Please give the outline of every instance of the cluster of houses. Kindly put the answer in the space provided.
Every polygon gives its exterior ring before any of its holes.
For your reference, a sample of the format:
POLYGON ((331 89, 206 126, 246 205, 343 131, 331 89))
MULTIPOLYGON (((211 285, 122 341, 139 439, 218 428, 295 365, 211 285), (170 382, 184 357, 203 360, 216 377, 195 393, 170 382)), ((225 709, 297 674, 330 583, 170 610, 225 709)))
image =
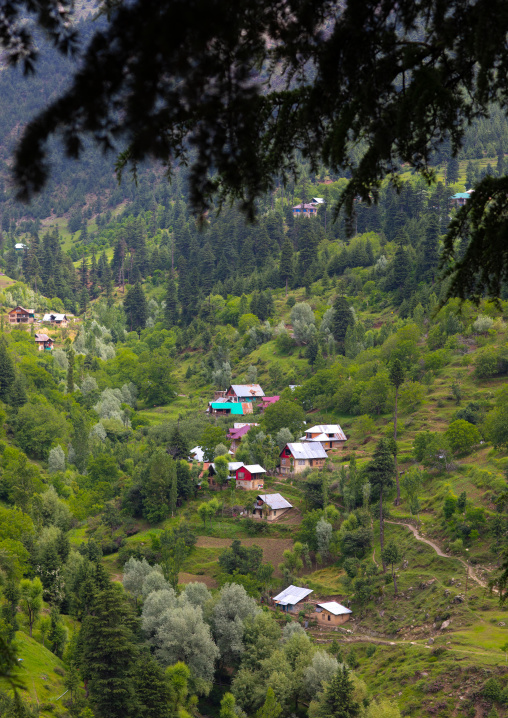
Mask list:
POLYGON ((317 216, 318 206, 325 204, 324 198, 315 197, 308 203, 302 203, 292 207, 293 217, 296 218, 304 217, 308 218, 317 216))
MULTIPOLYGON (((348 608, 335 601, 328 601, 330 602, 318 603, 310 602, 314 610, 312 617, 316 619, 319 625, 327 627, 335 627, 349 621, 352 611, 348 608)), ((300 609, 299 604, 310 596, 313 591, 309 589, 291 585, 274 597, 272 599, 273 604, 281 608, 282 611, 293 613, 300 609)))
MULTIPOLYGON (((46 313, 41 320, 37 320, 34 309, 27 309, 19 305, 8 312, 9 325, 34 324, 35 322, 47 324, 55 327, 67 327, 70 322, 66 314, 56 313, 46 313)), ((54 346, 54 340, 45 333, 35 333, 34 339, 39 351, 51 351, 54 346)))
MULTIPOLYGON (((34 309, 27 309, 19 305, 8 312, 9 324, 31 324, 36 322, 35 312, 34 309)), ((42 319, 37 321, 54 326, 64 327, 68 326, 69 320, 66 314, 56 313, 45 313, 42 319)))

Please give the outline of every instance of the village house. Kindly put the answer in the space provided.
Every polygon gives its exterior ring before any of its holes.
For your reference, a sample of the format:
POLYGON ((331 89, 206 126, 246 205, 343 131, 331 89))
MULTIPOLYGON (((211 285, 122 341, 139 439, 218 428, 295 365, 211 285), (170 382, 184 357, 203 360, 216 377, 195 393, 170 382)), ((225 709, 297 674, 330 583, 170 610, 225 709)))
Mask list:
POLYGON ((215 401, 209 402, 207 413, 219 415, 235 415, 242 416, 246 413, 252 413, 252 405, 247 403, 243 404, 238 402, 229 401, 224 398, 220 398, 215 401))
POLYGON ((261 413, 262 412, 269 406, 279 401, 280 400, 280 396, 276 395, 278 396, 265 396, 261 401, 259 405, 259 409, 261 413))
POLYGON ((34 337, 34 341, 35 341, 38 347, 38 351, 51 351, 53 347, 54 343, 53 339, 51 339, 48 335, 41 333, 36 333, 34 337))
POLYGON ((464 206, 471 196, 472 190, 462 193, 457 193, 450 197, 450 201, 451 205, 455 207, 459 207, 464 206))
POLYGON ((231 452, 235 453, 239 447, 243 436, 245 436, 252 427, 258 426, 258 423, 235 423, 233 428, 228 429, 227 439, 231 442, 231 452))
POLYGON ((329 450, 339 448, 346 442, 347 438, 339 425, 317 425, 305 431, 305 435, 299 441, 306 442, 317 442, 321 444, 325 450, 329 450))
POLYGON ((259 399, 261 399, 265 396, 264 392, 259 384, 250 384, 246 385, 231 385, 225 393, 225 396, 228 401, 246 403, 255 402, 259 399))
POLYGON ((299 603, 313 592, 311 589, 302 588, 291 585, 290 586, 273 598, 273 602, 281 607, 283 611, 295 612, 298 603, 299 603))
POLYGON ((236 471, 236 487, 248 490, 255 490, 264 488, 264 476, 266 472, 264 468, 257 464, 251 465, 247 465, 241 464, 236 471))
POLYGON ((307 468, 322 468, 327 458, 327 454, 320 442, 308 442, 300 443, 288 443, 280 453, 280 459, 279 472, 282 474, 298 474, 303 472, 307 468))
POLYGON ((293 215, 294 218, 304 217, 308 218, 317 216, 317 205, 314 203, 310 203, 306 204, 300 204, 292 207, 293 215))
POLYGON ((21 251, 28 247, 27 246, 27 245, 23 243, 16 243, 14 246, 15 250, 17 251, 21 251))
MULTIPOLYGON (((221 488, 221 486, 216 479, 216 471, 214 463, 210 463, 208 467, 209 480, 209 484, 210 488, 221 488)), ((243 462, 229 462, 228 467, 228 472, 227 483, 229 483, 232 479, 236 478, 236 473, 238 469, 244 466, 243 462)))
POLYGON ((43 319, 43 323, 48 323, 54 325, 66 327, 68 324, 68 317, 64 314, 50 313, 44 315, 43 319))
POLYGON ((294 507, 279 493, 274 494, 258 495, 253 510, 253 518, 264 518, 268 521, 274 521, 286 513, 294 507))
POLYGON ((335 601, 324 603, 319 603, 316 605, 316 609, 318 624, 330 626, 338 626, 348 621, 352 612, 352 611, 335 601))
POLYGON ((34 309, 26 309, 18 305, 13 309, 9 311, 8 315, 10 324, 33 323, 35 319, 34 309))

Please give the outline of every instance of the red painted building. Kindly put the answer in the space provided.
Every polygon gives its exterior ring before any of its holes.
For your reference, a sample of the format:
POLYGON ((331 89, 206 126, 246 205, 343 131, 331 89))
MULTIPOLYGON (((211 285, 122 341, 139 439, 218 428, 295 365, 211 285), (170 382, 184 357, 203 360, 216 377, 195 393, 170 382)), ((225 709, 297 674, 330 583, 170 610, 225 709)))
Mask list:
POLYGON ((260 488, 264 488, 264 476, 267 472, 259 465, 241 465, 236 471, 236 486, 239 488, 243 488, 247 490, 256 490, 260 488))

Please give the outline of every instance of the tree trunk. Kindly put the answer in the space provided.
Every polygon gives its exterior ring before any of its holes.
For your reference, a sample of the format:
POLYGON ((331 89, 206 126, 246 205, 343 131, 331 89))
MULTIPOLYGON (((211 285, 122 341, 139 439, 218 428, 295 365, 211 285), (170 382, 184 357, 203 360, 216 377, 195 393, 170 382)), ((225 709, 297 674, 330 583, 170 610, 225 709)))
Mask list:
MULTIPOLYGON (((381 553, 384 548, 384 534, 383 511, 383 491, 381 487, 380 496, 380 539, 381 553)), ((382 560, 383 568, 383 573, 387 572, 386 571, 386 566, 384 560, 382 560)))
POLYGON ((392 566, 392 575, 394 586, 394 592, 396 596, 398 591, 397 589, 397 585, 396 576, 395 572, 392 566))
POLYGON ((286 275, 285 290, 285 295, 287 299, 288 293, 288 278, 286 275))
MULTIPOLYGON (((400 487, 398 467, 397 453, 394 457, 395 469, 396 482, 397 494, 396 499, 394 503, 397 507, 401 502, 400 495, 400 487)), ((397 437, 397 426, 398 404, 398 385, 395 391, 395 397, 394 420, 394 440, 396 443, 397 437)))

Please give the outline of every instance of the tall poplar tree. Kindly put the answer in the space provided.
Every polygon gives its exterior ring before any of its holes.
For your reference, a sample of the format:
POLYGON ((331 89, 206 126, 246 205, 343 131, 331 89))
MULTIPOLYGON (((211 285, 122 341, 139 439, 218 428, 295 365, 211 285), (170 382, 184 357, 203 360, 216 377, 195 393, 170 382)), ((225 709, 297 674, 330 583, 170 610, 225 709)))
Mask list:
POLYGON ((382 551, 384 547, 384 529, 383 506, 383 492, 393 486, 393 479, 395 471, 394 459, 389 447, 388 443, 385 439, 381 439, 378 443, 374 452, 373 458, 367 466, 367 472, 369 476, 369 480, 373 487, 378 487, 379 495, 380 542, 382 551))
MULTIPOLYGON (((389 369, 389 379, 395 389, 394 420, 394 430, 393 437, 395 443, 397 439, 398 402, 398 395, 400 386, 404 383, 404 369, 401 361, 396 357, 391 363, 389 369)), ((394 456, 396 484, 397 488, 397 497, 394 505, 400 505, 400 485, 398 472, 397 455, 395 450, 394 456)))

